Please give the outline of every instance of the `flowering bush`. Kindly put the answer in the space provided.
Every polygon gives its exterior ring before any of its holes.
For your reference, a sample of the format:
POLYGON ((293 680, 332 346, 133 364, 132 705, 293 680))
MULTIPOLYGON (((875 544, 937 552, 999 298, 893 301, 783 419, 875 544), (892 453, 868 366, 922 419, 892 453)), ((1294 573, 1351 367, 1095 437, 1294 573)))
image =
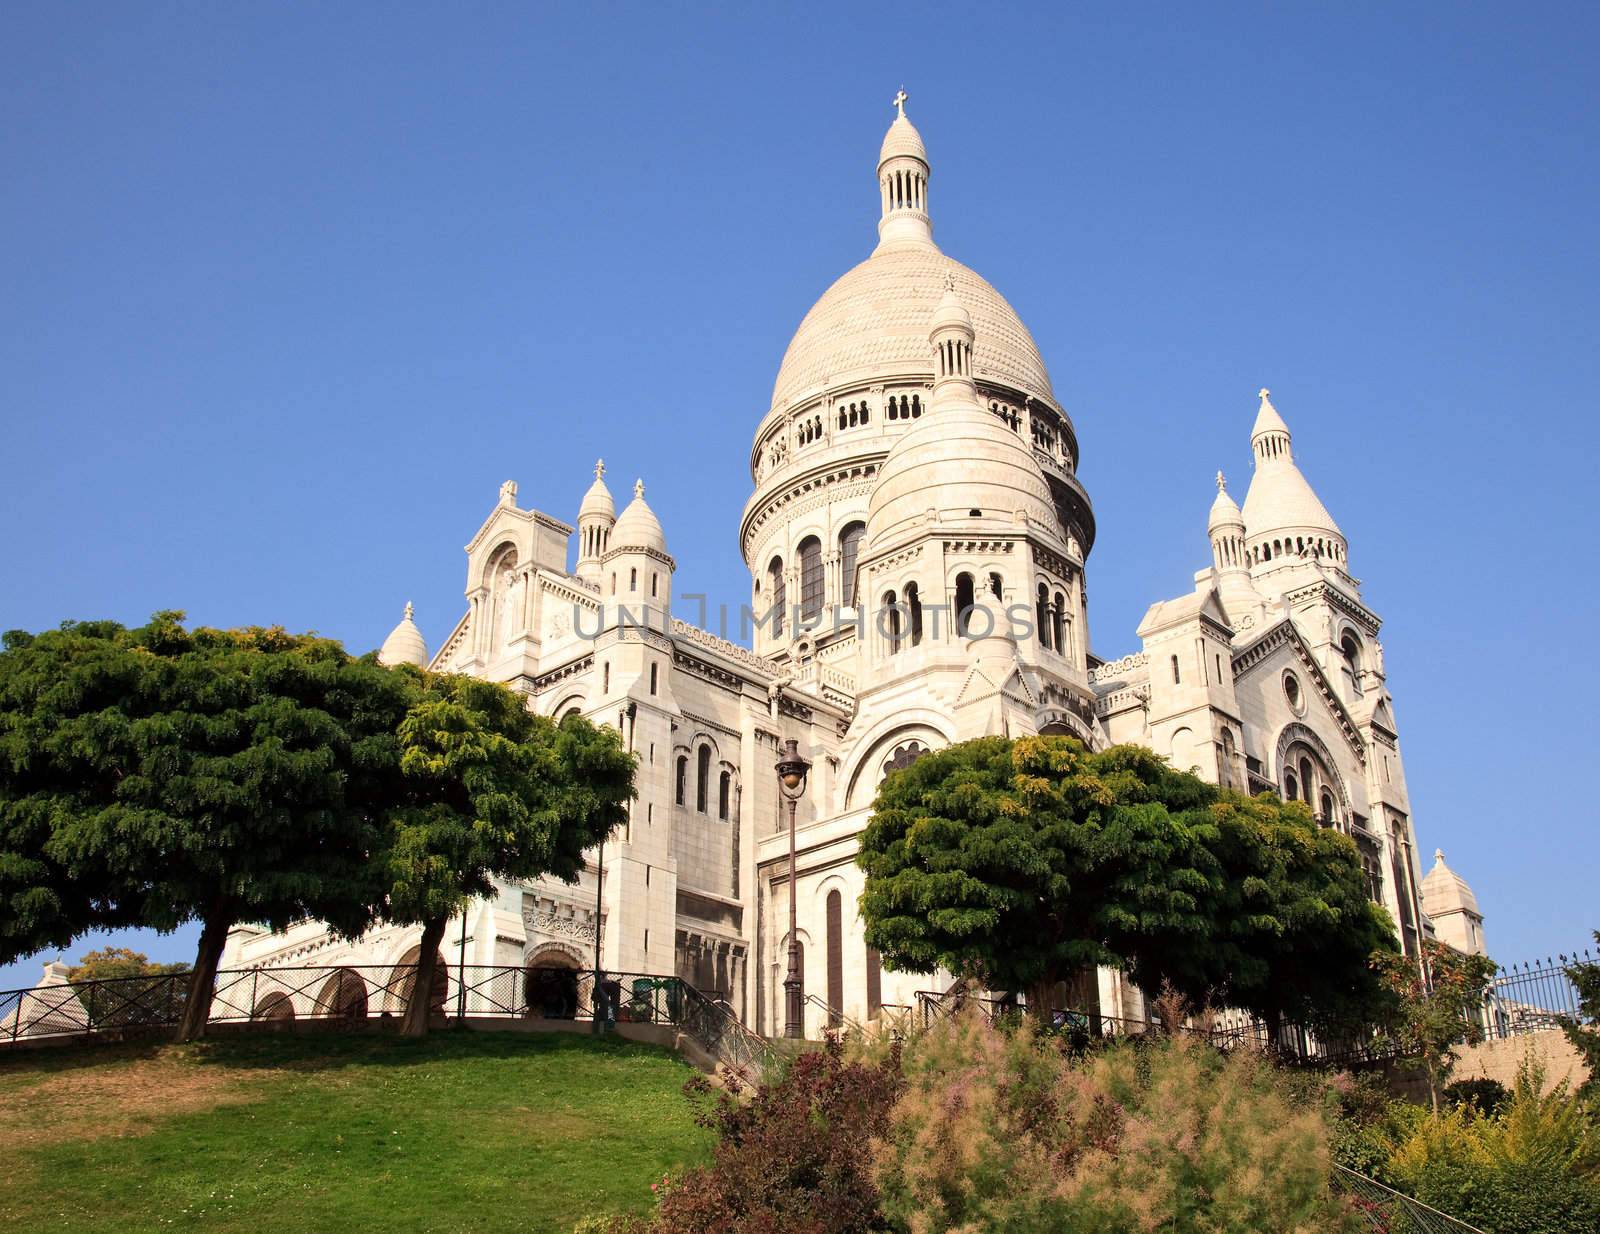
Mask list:
POLYGON ((1327 1234, 1361 1229, 1359 1216, 1329 1192, 1329 1122, 1323 1103, 1299 1101, 1287 1080, 1260 1057, 1243 1051, 1225 1057, 1189 1038, 1120 1045, 1075 1062, 1028 1022, 998 1030, 973 1015, 936 1027, 906 1052, 904 1089, 877 1149, 874 1174, 887 1227, 910 1234, 1121 1234, 1138 1231, 1204 1234, 1241 1231, 1327 1234))

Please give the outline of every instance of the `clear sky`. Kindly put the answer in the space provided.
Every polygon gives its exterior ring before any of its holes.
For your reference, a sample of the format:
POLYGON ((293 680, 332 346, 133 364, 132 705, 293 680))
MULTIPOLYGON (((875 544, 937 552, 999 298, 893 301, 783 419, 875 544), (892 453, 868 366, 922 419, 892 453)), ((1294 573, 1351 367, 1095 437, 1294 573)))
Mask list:
MULTIPOLYGON (((875 242, 875 157, 900 84, 930 151, 936 239, 1005 293, 1034 333, 1077 432, 1100 531, 1088 568, 1094 652, 1122 655, 1147 604, 1186 592, 1209 557, 1204 525, 1219 467, 1245 492, 1256 388, 1271 386, 1303 469, 1349 538, 1351 565, 1379 614, 1421 849, 1440 847, 1478 892, 1493 953, 1506 962, 1581 946, 1600 923, 1595 794, 1582 788, 1594 757, 1597 607, 1595 487, 1600 181, 1593 4, 1442 4, 684 6, 11 4, 0 15, 0 416, 3 420, 0 628, 181 609, 204 624, 278 623, 376 647, 411 598, 432 647, 461 614, 465 545, 511 477, 526 504, 570 520, 600 454, 619 497, 642 475, 680 565, 677 588, 742 603, 749 591, 736 540, 752 438, 786 342, 809 304, 875 242)), ((190 958, 193 935, 141 941, 155 955, 190 958)), ((33 980, 32 961, 0 972, 0 987, 33 980)))

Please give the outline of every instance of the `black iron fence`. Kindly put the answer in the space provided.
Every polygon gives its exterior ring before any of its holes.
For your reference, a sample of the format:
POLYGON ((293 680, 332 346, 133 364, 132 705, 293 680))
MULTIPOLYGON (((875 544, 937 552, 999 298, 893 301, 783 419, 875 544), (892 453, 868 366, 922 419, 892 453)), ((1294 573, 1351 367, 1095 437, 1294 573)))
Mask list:
POLYGON ((1558 1027, 1565 1023, 1585 1023, 1573 974, 1579 967, 1600 962, 1594 953, 1587 951, 1506 967, 1494 981, 1485 1011, 1484 1026, 1486 1035, 1492 1039, 1511 1037, 1558 1027))
MULTIPOLYGON (((750 1079, 757 1078, 768 1060, 768 1043, 744 1027, 725 1000, 708 995, 674 975, 601 971, 561 968, 470 965, 440 966, 435 972, 429 1007, 434 1018, 520 1018, 665 1025, 681 1030, 717 1062, 750 1079)), ((418 965, 264 967, 217 972, 209 1023, 328 1021, 355 1023, 401 1019, 414 994, 418 965)), ((166 1028, 179 1023, 187 997, 189 973, 53 984, 0 993, 0 1044, 57 1037, 166 1028)))

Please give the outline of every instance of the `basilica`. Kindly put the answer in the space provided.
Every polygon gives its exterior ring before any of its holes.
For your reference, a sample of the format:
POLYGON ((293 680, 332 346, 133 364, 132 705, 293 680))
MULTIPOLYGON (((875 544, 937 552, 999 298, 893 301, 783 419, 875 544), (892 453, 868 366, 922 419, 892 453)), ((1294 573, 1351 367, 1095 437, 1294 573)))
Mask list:
MULTIPOLYGON (((1249 437, 1254 468, 1241 506, 1219 472, 1205 527, 1211 557, 1187 594, 1152 604, 1119 658, 1092 654, 1085 577, 1097 530, 1074 432, 1030 332, 997 289, 935 244, 930 205, 930 158, 900 96, 876 166, 881 208, 875 248, 809 308, 787 348, 749 454, 751 490, 737 532, 751 578, 749 646, 673 612, 675 557, 639 482, 620 510, 600 466, 572 521, 521 505, 510 481, 468 543, 464 612, 431 656, 408 606, 379 656, 492 679, 524 693, 536 712, 615 725, 639 762, 629 823, 593 854, 580 882, 505 885, 454 923, 444 945, 451 964, 594 967, 680 976, 723 995, 747 1025, 768 1036, 782 1032, 791 900, 800 944, 808 1036, 830 1021, 867 1023, 950 977, 887 971, 863 939, 855 849, 881 778, 928 750, 981 735, 1069 734, 1093 747, 1135 741, 1219 784, 1298 799, 1357 844, 1373 898, 1387 908, 1409 953, 1431 936, 1467 951, 1483 952, 1482 916, 1468 886, 1439 857, 1423 878, 1375 612, 1364 603, 1346 539, 1298 465, 1289 424, 1263 388, 1249 437), (788 812, 773 767, 789 739, 812 764, 796 807, 797 876, 790 884, 788 812)), ((243 926, 232 934, 222 965, 395 965, 415 958, 418 929, 389 929, 346 943, 309 921, 280 934, 243 926)), ((1108 970, 1088 992, 1108 1015, 1140 1015, 1139 994, 1108 970)), ((1208 472, 1197 466, 1196 548, 1208 472)))

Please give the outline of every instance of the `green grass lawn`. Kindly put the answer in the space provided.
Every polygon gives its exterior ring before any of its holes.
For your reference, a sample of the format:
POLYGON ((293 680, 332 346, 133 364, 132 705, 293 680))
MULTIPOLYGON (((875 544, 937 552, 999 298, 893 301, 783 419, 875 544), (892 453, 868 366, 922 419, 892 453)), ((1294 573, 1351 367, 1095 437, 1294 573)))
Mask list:
POLYGON ((438 1032, 422 1042, 367 1035, 260 1035, 225 1038, 192 1046, 101 1046, 0 1055, 0 1230, 116 1232, 183 1230, 292 1234, 299 1231, 472 1232, 569 1232, 581 1216, 647 1207, 650 1183, 672 1168, 706 1158, 712 1137, 696 1125, 681 1086, 693 1073, 675 1054, 658 1048, 565 1034, 438 1032))

